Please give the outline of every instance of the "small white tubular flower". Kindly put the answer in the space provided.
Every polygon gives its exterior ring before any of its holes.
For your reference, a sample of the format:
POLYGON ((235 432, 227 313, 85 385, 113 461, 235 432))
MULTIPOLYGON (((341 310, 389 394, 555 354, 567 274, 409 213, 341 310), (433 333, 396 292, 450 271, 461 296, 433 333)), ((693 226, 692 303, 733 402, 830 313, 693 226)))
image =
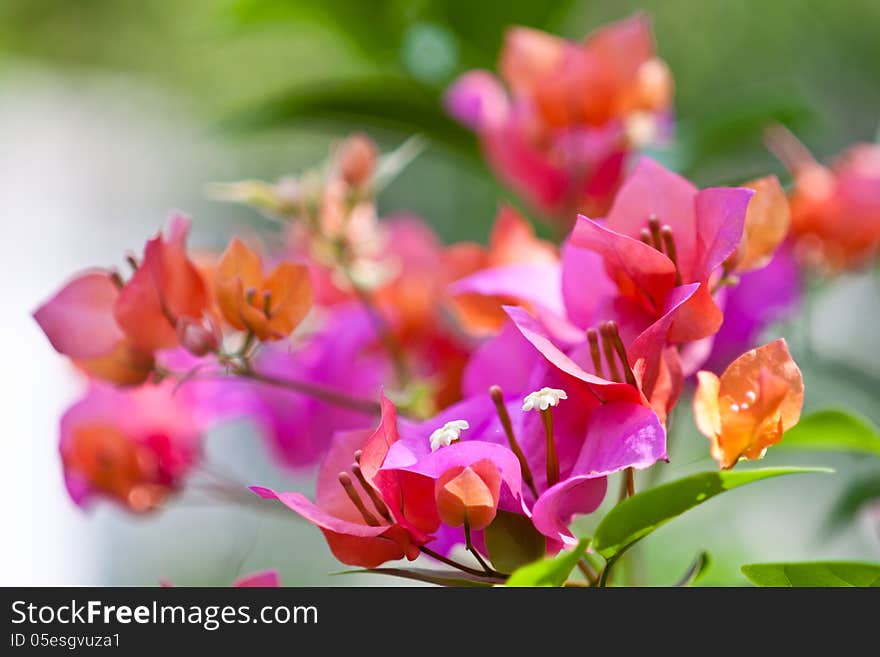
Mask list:
POLYGON ((434 431, 430 436, 430 444, 432 453, 442 446, 447 446, 460 439, 461 432, 469 428, 468 422, 464 420, 456 420, 445 423, 441 428, 434 431))
POLYGON ((561 400, 567 399, 567 394, 564 390, 546 387, 528 394, 523 400, 522 411, 538 410, 543 411, 552 406, 557 406, 561 400))

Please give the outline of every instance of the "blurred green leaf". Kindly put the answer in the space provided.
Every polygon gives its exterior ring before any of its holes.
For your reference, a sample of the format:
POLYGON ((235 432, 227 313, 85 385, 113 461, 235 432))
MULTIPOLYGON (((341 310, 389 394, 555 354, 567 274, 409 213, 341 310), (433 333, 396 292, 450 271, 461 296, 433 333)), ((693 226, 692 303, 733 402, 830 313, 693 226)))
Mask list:
POLYGON ((816 412, 802 419, 797 425, 785 433, 782 441, 778 444, 777 448, 803 450, 852 452, 880 456, 880 432, 867 420, 845 411, 830 409, 816 412))
POLYGON ((775 563, 743 565, 741 571, 751 582, 760 587, 880 587, 880 564, 853 562, 806 562, 802 563, 775 563))
POLYGON ((420 134, 453 150, 479 161, 480 157, 475 137, 446 114, 438 91, 413 79, 401 76, 374 76, 331 81, 299 87, 280 98, 232 117, 220 125, 221 130, 244 132, 307 123, 322 123, 390 129, 405 135, 420 134))
POLYGON ((553 558, 545 559, 523 566, 514 572, 507 581, 506 585, 512 587, 562 587, 586 550, 590 539, 581 539, 574 549, 562 552, 553 558))
POLYGON ((546 538, 537 531, 530 519, 523 515, 499 510, 495 519, 484 531, 485 542, 490 558, 495 569, 505 573, 512 572, 522 566, 542 557, 546 550, 546 538))
POLYGON ((711 565, 712 561, 710 554, 705 551, 701 551, 689 567, 685 573, 674 586, 679 587, 684 587, 691 586, 697 582, 708 570, 711 565))
POLYGON ((880 499, 880 472, 875 472, 847 484, 844 492, 830 512, 826 524, 826 530, 830 532, 852 521, 866 503, 880 499))
POLYGON ((675 146, 676 158, 683 173, 691 178, 700 167, 713 158, 730 158, 732 154, 745 147, 761 146, 764 130, 773 123, 781 123, 798 131, 814 117, 814 111, 806 101, 793 90, 789 93, 761 95, 750 98, 738 98, 697 117, 683 119, 678 127, 679 141, 675 146))
POLYGON ((374 569, 352 570, 335 573, 337 575, 360 574, 376 574, 385 575, 407 579, 449 587, 490 587, 494 584, 489 580, 453 571, 448 571, 413 568, 414 569, 392 568, 376 568, 374 569))
POLYGON ((711 472, 697 474, 644 491, 623 501, 608 512, 596 529, 593 544, 597 551, 607 559, 616 558, 639 540, 674 518, 719 494, 737 487, 765 479, 790 474, 813 473, 827 473, 832 471, 820 468, 779 467, 752 470, 711 472))

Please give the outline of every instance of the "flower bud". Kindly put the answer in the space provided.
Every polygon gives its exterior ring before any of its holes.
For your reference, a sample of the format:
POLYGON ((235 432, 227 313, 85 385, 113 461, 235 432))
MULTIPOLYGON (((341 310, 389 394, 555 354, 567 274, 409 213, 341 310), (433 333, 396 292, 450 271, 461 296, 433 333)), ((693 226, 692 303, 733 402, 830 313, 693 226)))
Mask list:
POLYGON ((436 481, 435 492, 438 514, 444 523, 452 527, 463 526, 466 522, 471 530, 481 530, 490 524, 496 515, 501 483, 501 472, 493 462, 487 459, 483 459, 469 466, 457 466, 449 469, 436 481))
POLYGON ((219 348, 220 342, 219 332, 213 322, 207 321, 208 326, 201 322, 184 316, 177 323, 177 334, 181 346, 195 356, 202 356, 214 352, 219 348))
POLYGON ((340 145, 337 155, 338 171, 345 182, 354 187, 359 187, 367 183, 373 175, 377 159, 377 150, 375 144, 366 136, 358 133, 349 137, 340 145))

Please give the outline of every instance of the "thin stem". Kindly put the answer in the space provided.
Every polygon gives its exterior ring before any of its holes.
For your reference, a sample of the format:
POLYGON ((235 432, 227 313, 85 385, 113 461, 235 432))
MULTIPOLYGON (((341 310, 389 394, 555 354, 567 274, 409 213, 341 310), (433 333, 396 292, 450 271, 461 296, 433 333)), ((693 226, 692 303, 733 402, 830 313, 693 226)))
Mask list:
POLYGON ((616 562, 620 555, 620 552, 616 555, 611 557, 606 563, 604 568, 603 568, 599 578, 598 587, 604 588, 608 586, 611 569, 616 562))
POLYGON ((490 573, 467 566, 444 556, 424 546, 422 546, 418 549, 423 553, 443 563, 468 574, 476 576, 495 579, 502 580, 506 579, 508 575, 492 571, 490 573))
POLYGON ((470 526, 466 519, 464 526, 464 532, 466 540, 466 548, 475 558, 486 573, 486 574, 490 574, 494 573, 493 569, 489 566, 473 545, 471 535, 470 526))
POLYGON ((627 497, 631 497, 635 494, 634 473, 633 468, 629 467, 623 472, 623 476, 621 482, 621 487, 618 502, 619 503, 626 499, 627 497))
POLYGON ((592 586, 596 584, 599 575, 593 570, 589 563, 585 558, 581 558, 578 562, 577 565, 579 569, 584 576, 588 583, 592 586))
POLYGON ((238 376, 269 385, 280 387, 311 396, 319 400, 338 406, 347 408, 367 414, 377 415, 381 414, 381 405, 377 402, 370 400, 354 397, 340 391, 314 383, 291 379, 282 378, 258 372, 249 368, 236 368, 232 372, 238 376))

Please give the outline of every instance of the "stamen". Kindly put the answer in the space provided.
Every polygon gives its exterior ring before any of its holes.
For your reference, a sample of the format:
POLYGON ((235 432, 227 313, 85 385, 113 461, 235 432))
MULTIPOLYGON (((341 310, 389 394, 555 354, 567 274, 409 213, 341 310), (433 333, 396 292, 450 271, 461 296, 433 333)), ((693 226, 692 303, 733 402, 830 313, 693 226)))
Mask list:
POLYGON ((677 253, 672 228, 668 225, 664 225, 660 231, 667 257, 672 261, 675 266, 675 285, 682 285, 682 280, 677 259, 677 253))
POLYGON ((653 245, 656 250, 663 252, 663 245, 660 230, 660 223, 658 217, 653 214, 649 216, 648 225, 653 245))
POLYGON ((520 463, 523 480, 537 499, 537 491, 532 474, 525 456, 515 436, 509 414, 503 400, 503 391, 498 385, 492 385, 489 390, 489 394, 494 404, 501 423, 506 435, 511 450, 515 455, 520 463))
POLYGON ((586 333, 589 344, 591 357, 594 367, 596 375, 604 378, 604 374, 602 366, 601 357, 599 349, 599 344, 597 331, 591 327, 586 333))
POLYGON ((267 319, 271 317, 271 291, 264 291, 263 296, 263 311, 267 319))
POLYGON ((256 288, 248 288, 245 292, 245 298, 248 304, 254 305, 254 302, 256 294, 256 288))
POLYGON ((339 481, 349 498, 361 514, 367 525, 374 526, 380 526, 380 522, 367 510, 353 484, 349 475, 344 472, 340 472, 338 476, 339 481))
POLYGON ((650 232, 648 228, 642 228, 639 233, 640 240, 644 243, 649 246, 653 246, 650 232))
POLYGON ((132 269, 132 270, 137 271, 140 266, 134 254, 130 252, 125 254, 125 259, 127 263, 132 269))
POLYGON ((553 430, 552 408, 558 405, 561 400, 567 399, 567 395, 564 390, 545 387, 524 397, 522 411, 540 410, 545 432, 546 444, 546 471, 547 487, 551 486, 559 481, 559 465, 553 430))
POLYGON ((619 373, 614 355, 613 336, 612 330, 613 323, 609 322, 603 322, 600 326, 600 330, 602 338, 602 345, 606 363, 610 372, 609 380, 617 382, 621 382, 622 380, 619 373))
POLYGON ((351 467, 353 473, 370 498, 374 506, 381 516, 382 516, 389 522, 393 522, 388 508, 373 486, 367 482, 359 464, 361 453, 359 449, 355 454, 355 462, 351 467))
POLYGON ((442 447, 448 446, 460 439, 461 432, 469 428, 468 422, 464 420, 454 420, 447 423, 433 432, 429 438, 430 446, 432 452, 442 447))
POLYGON ((558 482, 560 477, 558 457, 555 442, 553 429, 552 406, 541 411, 541 415, 545 432, 546 444, 546 469, 547 487, 551 487, 558 482))
POLYGON ((628 362, 626 350, 620 337, 616 323, 610 320, 607 324, 612 343, 616 353, 621 362, 625 378, 627 384, 637 387, 637 382, 633 372, 628 362))

